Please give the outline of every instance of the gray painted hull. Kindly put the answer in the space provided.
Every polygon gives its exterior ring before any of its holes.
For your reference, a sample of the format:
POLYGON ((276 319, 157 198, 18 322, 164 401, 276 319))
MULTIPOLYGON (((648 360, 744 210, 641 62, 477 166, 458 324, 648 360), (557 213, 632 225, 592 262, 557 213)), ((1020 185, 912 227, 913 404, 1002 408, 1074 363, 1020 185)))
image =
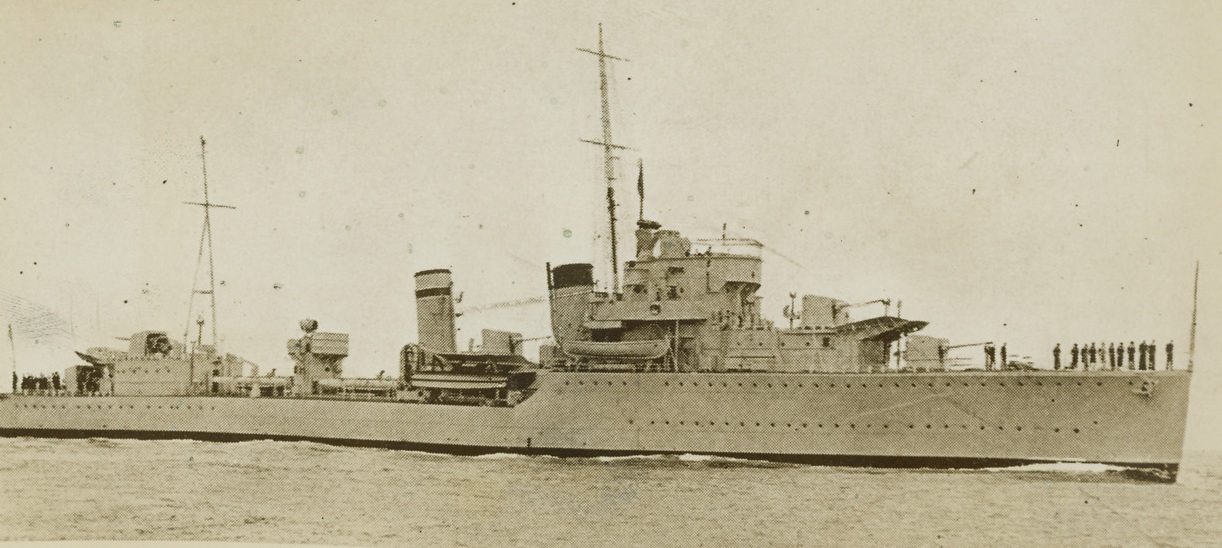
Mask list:
POLYGON ((185 438, 225 440, 282 439, 470 454, 505 452, 585 456, 684 453, 734 456, 782 461, 869 466, 974 467, 1036 462, 1097 462, 1158 470, 1164 479, 1173 480, 1181 458, 1191 372, 1049 372, 869 374, 689 373, 594 373, 540 372, 534 395, 516 406, 501 408, 395 402, 284 398, 186 397, 75 397, 19 396, 0 399, 0 434, 11 436, 185 438))

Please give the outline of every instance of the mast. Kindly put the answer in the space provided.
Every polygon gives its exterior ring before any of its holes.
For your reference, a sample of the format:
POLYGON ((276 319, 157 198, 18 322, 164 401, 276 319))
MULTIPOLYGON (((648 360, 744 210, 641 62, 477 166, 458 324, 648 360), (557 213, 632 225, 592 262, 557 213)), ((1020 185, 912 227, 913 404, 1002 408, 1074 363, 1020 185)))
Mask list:
POLYGON ((1199 260, 1195 264, 1194 277, 1193 302, 1188 354, 1187 369, 1192 372, 1194 362, 1195 348, 1197 321, 1197 311, 1199 272, 1199 260))
MULTIPOLYGON (((204 202, 184 202, 184 204, 202 206, 204 215, 195 274, 192 285, 192 292, 189 301, 187 317, 187 324, 184 330, 184 351, 188 344, 192 312, 196 294, 207 294, 210 298, 212 343, 215 355, 220 356, 219 349, 215 284, 215 275, 210 210, 216 208, 237 209, 233 206, 214 204, 210 200, 206 168, 206 141, 202 135, 200 140, 204 198, 204 202), (207 249, 208 289, 197 289, 199 270, 203 263, 205 244, 207 249)), ((193 359, 190 374, 190 383, 194 384, 193 359)), ((200 342, 202 346, 202 327, 201 325, 200 342)))
POLYGON ((576 48, 580 51, 592 54, 599 57, 602 141, 584 140, 581 141, 602 147, 604 152, 604 172, 607 188, 606 194, 608 214, 608 222, 610 231, 612 284, 610 292, 614 294, 619 292, 619 269, 618 260, 614 189, 615 174, 613 149, 627 150, 628 147, 613 144, 611 133, 608 93, 608 85, 606 69, 608 59, 627 62, 629 60, 607 54, 604 49, 602 26, 600 22, 599 29, 598 51, 594 51, 582 48, 576 48))

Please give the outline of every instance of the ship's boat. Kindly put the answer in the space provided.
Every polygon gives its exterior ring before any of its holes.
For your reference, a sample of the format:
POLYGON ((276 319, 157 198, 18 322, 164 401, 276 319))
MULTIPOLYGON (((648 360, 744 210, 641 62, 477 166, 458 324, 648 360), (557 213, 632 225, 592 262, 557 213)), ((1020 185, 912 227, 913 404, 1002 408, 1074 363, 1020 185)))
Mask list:
POLYGON ((586 358, 632 360, 652 360, 662 358, 670 350, 670 341, 665 339, 657 340, 606 342, 584 341, 567 341, 562 345, 564 353, 576 359, 586 358))

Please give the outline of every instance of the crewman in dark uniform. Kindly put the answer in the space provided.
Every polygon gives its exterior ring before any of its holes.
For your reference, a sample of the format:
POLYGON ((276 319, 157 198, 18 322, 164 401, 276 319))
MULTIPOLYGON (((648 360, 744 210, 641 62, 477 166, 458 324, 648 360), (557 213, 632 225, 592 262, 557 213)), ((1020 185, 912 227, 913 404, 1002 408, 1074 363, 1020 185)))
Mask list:
POLYGON ((1097 361, 1097 351, 1095 343, 1091 342, 1089 349, 1090 365, 1092 367, 1096 367, 1097 361))
POLYGON ((1003 343, 1000 350, 1000 370, 1007 370, 1007 352, 1006 345, 1007 344, 1003 343))
POLYGON ((1075 343, 1071 349, 1071 364, 1070 369, 1076 369, 1078 364, 1079 358, 1079 349, 1078 344, 1075 343))
POLYGON ((996 354, 996 350, 994 346, 990 343, 986 344, 984 348, 986 365, 986 370, 992 370, 995 364, 996 354))
POLYGON ((1135 362, 1136 348, 1133 341, 1130 341, 1129 345, 1127 349, 1128 363, 1128 370, 1135 370, 1135 362))
POLYGON ((1173 370, 1173 341, 1169 341, 1166 346, 1166 370, 1173 370))
POLYGON ((1054 370, 1060 370, 1061 366, 1061 349, 1059 343, 1054 346, 1053 352, 1054 362, 1054 370))
POLYGON ((1149 358, 1149 370, 1156 370, 1156 353, 1157 346, 1156 342, 1152 340, 1148 346, 1149 358))
POLYGON ((1147 362, 1148 346, 1144 340, 1139 346, 1139 363, 1138 370, 1143 370, 1143 371, 1147 369, 1147 362))

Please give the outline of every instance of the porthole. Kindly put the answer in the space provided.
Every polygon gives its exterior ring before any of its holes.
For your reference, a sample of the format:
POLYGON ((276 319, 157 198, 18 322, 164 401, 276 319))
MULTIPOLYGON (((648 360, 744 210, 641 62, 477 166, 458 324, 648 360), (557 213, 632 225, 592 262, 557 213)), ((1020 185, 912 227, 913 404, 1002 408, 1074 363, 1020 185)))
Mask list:
POLYGON ((909 424, 908 426, 910 429, 914 429, 915 426, 913 424, 909 424))
POLYGON ((656 422, 651 420, 650 423, 651 425, 655 425, 656 423, 656 422))
POLYGON ((1058 432, 1058 433, 1060 432, 1060 428, 1058 427, 1059 428, 1054 428, 1054 432, 1058 432))
POLYGON ((830 383, 832 384, 829 384, 830 389, 831 388, 835 388, 836 385, 834 383, 830 383))
POLYGON ((1075 428, 1073 429, 1074 433, 1078 433, 1081 431, 1077 428, 1075 428))
POLYGON ((928 387, 932 388, 934 386, 933 383, 928 383, 928 387))
POLYGON ((1022 427, 1020 426, 1019 426, 1015 428, 1017 429, 1015 430, 1022 431, 1022 427))
POLYGON ((1097 382, 1097 386, 1103 386, 1103 382, 1099 381, 1101 382, 1097 382))
POLYGON ((916 386, 916 384, 915 383, 911 383, 911 387, 915 388, 916 386))
POLYGON ((684 382, 681 381, 678 383, 680 387, 684 386, 684 382))
POLYGON ((1005 386, 1004 382, 1000 382, 999 384, 1002 388, 1003 387, 1005 386))
POLYGON ((770 423, 771 428, 772 427, 776 427, 776 423, 770 423))
POLYGON ((850 424, 850 428, 856 429, 855 428, 855 424, 850 424))
POLYGON ((980 427, 980 431, 981 429, 982 431, 986 429, 987 428, 983 425, 981 425, 980 427))
POLYGON ((756 422, 755 425, 757 427, 761 426, 760 425, 760 423, 756 422))
POLYGON ((807 423, 803 423, 802 426, 802 428, 807 428, 808 426, 808 424, 807 423))
POLYGON ((787 428, 792 427, 792 424, 787 423, 786 426, 787 428))
POLYGON ((948 382, 946 383, 945 384, 946 387, 950 387, 952 383, 948 382))
POLYGON ((788 384, 783 382, 782 387, 788 387, 788 384))
POLYGON ((931 429, 932 427, 932 425, 928 424, 926 426, 927 429, 931 429))
POLYGON ((838 424, 834 424, 834 428, 839 428, 839 424, 837 423, 838 424))

